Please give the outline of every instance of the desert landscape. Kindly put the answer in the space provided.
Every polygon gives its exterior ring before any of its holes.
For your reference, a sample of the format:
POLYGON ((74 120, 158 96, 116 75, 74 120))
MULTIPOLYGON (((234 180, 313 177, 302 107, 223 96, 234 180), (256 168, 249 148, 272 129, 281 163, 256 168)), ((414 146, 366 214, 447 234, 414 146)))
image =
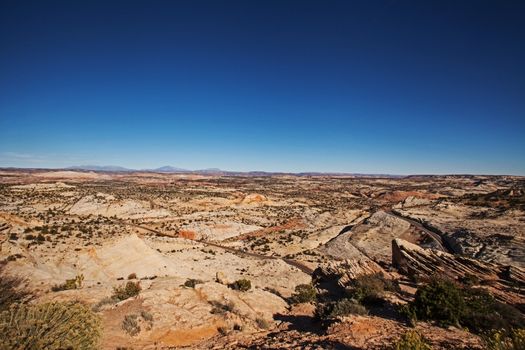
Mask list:
MULTIPOLYGON (((0 171, 0 212, 1 308, 7 311, 15 302, 27 305, 80 305, 94 323, 88 333, 97 334, 97 349, 416 349, 402 346, 415 339, 425 346, 417 349, 488 349, 496 338, 507 342, 525 327, 525 178, 517 176, 409 176, 402 177, 270 174, 264 175, 4 169, 0 171), (465 309, 457 315, 455 301, 465 309)), ((2 349, 11 349, 11 328, 2 334, 2 349)))

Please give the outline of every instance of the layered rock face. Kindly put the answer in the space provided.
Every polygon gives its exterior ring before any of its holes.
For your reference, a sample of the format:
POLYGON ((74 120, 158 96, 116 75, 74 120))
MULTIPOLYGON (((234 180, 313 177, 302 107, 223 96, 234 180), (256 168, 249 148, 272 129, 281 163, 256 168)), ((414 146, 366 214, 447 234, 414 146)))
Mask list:
POLYGON ((390 246, 392 239, 401 238, 414 243, 423 244, 427 244, 433 246, 441 246, 433 237, 412 226, 409 222, 384 211, 379 210, 361 224, 357 225, 350 230, 339 235, 328 243, 320 250, 327 255, 341 259, 362 259, 367 258, 385 266, 389 265, 391 260, 391 251, 390 246))
POLYGON ((510 304, 521 305, 525 297, 525 269, 513 266, 486 262, 475 259, 431 249, 425 249, 401 239, 394 239, 392 243, 392 265, 397 268, 400 272, 411 277, 428 278, 434 275, 444 275, 454 279, 459 278, 475 278, 480 281, 480 285, 485 286, 492 291, 497 298, 510 304))

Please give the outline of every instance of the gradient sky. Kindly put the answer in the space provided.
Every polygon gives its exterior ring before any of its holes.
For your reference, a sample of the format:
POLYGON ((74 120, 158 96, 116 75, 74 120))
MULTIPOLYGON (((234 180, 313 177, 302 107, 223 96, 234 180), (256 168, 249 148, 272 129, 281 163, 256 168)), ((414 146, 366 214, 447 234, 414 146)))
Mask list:
POLYGON ((170 165, 192 169, 216 167, 229 170, 320 171, 405 174, 414 173, 462 173, 525 174, 525 1, 374 1, 194 1, 46 1, 0 0, 0 166, 39 167, 63 167, 82 164, 113 165, 142 168, 170 165))

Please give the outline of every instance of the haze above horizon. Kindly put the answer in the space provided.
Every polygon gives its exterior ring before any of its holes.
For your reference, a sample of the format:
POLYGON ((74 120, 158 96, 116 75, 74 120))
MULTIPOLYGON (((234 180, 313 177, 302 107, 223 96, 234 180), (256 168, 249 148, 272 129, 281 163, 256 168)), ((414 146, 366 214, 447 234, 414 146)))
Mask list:
POLYGON ((521 1, 217 1, 2 1, 0 7, 0 167, 62 168, 82 164, 115 165, 136 169, 157 168, 166 164, 187 169, 217 168, 234 171, 372 173, 391 174, 449 174, 453 173, 525 175, 525 2, 521 1))

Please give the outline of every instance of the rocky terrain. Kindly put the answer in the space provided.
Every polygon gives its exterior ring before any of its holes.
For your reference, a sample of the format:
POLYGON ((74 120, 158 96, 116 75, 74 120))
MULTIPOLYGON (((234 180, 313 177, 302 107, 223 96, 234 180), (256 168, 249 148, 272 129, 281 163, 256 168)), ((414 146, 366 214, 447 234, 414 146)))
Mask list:
POLYGON ((427 176, 396 178, 337 176, 229 176, 143 172, 47 171, 0 170, 0 257, 6 275, 22 277, 34 298, 29 303, 76 301, 88 306, 101 321, 100 349, 242 348, 292 349, 389 349, 408 332, 417 332, 434 349, 480 349, 486 347, 482 334, 463 322, 449 325, 419 316, 414 324, 405 310, 420 295, 416 292, 437 276, 490 293, 495 301, 515 310, 518 325, 525 308, 525 179, 507 176, 427 176), (343 300, 351 304, 348 312, 325 311, 343 300), (305 298, 301 292, 301 286, 311 286, 314 297, 305 298), (370 298, 370 285, 382 290, 370 298), (355 292, 361 284, 366 285, 364 295, 355 292))

